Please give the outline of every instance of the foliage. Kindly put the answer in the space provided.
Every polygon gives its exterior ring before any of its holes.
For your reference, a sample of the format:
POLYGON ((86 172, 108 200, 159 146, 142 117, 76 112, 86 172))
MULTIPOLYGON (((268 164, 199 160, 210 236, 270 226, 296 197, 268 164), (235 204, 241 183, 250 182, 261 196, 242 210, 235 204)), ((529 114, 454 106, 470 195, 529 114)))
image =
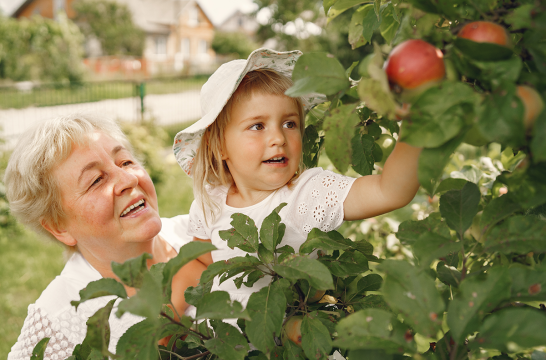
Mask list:
POLYGON ((92 36, 99 41, 104 55, 117 55, 142 56, 145 40, 145 35, 144 31, 135 25, 133 21, 132 14, 127 5, 110 0, 78 0, 73 3, 73 7, 77 14, 75 21, 77 22, 82 32, 88 37, 92 36))
POLYGON ((0 79, 9 79, 14 81, 33 80, 64 82, 77 82, 81 80, 83 74, 82 63, 83 49, 82 45, 83 37, 77 26, 73 23, 63 14, 59 14, 57 21, 36 16, 29 19, 25 18, 17 20, 0 16, 0 79))
POLYGON ((252 51, 258 47, 246 34, 239 32, 224 32, 216 31, 211 45, 216 54, 223 55, 232 56, 237 59, 247 58, 252 51))
POLYGON ((160 185, 164 178, 164 174, 166 165, 162 152, 157 150, 163 148, 168 136, 166 131, 162 127, 157 126, 154 118, 146 118, 141 123, 125 122, 121 124, 122 130, 127 136, 137 157, 142 163, 156 186, 160 185))
MULTIPOLYGON (((179 257, 160 269, 139 268, 143 284, 135 297, 121 301, 119 309, 149 316, 122 337, 116 354, 129 358, 155 359, 174 351, 179 358, 262 359, 325 359, 336 351, 350 360, 371 358, 386 359, 536 359, 545 357, 540 347, 546 345, 544 302, 546 298, 546 244, 546 147, 546 110, 539 115, 533 129, 524 130, 522 101, 515 95, 516 84, 530 84, 543 96, 546 89, 545 47, 546 7, 540 2, 528 1, 416 0, 378 1, 324 0, 324 8, 329 21, 338 21, 340 14, 351 13, 349 40, 355 47, 372 40, 378 32, 385 44, 373 43, 374 53, 357 66, 362 79, 352 82, 337 59, 323 53, 306 53, 298 60, 293 75, 294 87, 287 91, 292 97, 312 92, 324 92, 329 101, 309 112, 304 142, 304 158, 307 165, 317 166, 322 147, 340 172, 350 171, 366 175, 382 171, 373 164, 383 159, 376 142, 384 132, 423 149, 419 161, 419 181, 429 197, 431 208, 417 220, 405 221, 397 226, 396 237, 408 253, 378 258, 370 242, 314 229, 299 249, 279 245, 286 229, 278 214, 282 205, 269 215, 258 228, 251 219, 241 214, 232 215, 232 228, 219 233, 229 246, 243 249, 248 255, 212 264, 202 275, 200 285, 185 292, 186 301, 197 307, 197 318, 175 317, 160 311, 162 300, 167 300, 173 271, 165 271, 210 249, 206 243, 192 243, 181 249, 179 257), (448 78, 412 98, 402 135, 395 120, 399 104, 383 69, 384 56, 396 45, 409 38, 421 38, 441 49, 448 68, 448 78), (455 37, 462 25, 481 18, 506 25, 515 47, 510 52, 493 45, 473 46, 455 37), (218 276, 221 282, 232 277, 238 286, 250 286, 265 276, 270 284, 252 295, 245 309, 222 291, 210 292, 212 279, 218 276), (477 137, 483 139, 485 156, 450 170, 452 165, 463 160, 477 137), (297 316, 301 321, 301 342, 293 343, 282 324, 297 316), (327 292, 317 304, 305 301, 319 289, 327 292), (172 334, 168 348, 156 346, 157 339, 172 334), (220 320, 236 318, 241 333, 229 322, 220 320), (248 352, 250 342, 256 350, 248 352)), ((89 332, 85 344, 100 343, 93 356, 108 356, 102 336, 89 332)), ((119 277, 135 268, 127 263, 117 268, 119 277)), ((114 288, 104 280, 101 292, 114 288)), ((75 350, 77 360, 83 355, 83 346, 75 350)))

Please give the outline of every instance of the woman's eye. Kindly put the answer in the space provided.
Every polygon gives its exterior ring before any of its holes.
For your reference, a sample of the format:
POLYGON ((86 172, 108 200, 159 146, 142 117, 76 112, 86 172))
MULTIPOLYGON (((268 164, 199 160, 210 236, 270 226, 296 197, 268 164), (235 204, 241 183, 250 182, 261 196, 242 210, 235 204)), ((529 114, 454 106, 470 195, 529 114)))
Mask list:
POLYGON ((253 130, 263 130, 264 128, 265 127, 261 124, 255 124, 253 125, 248 129, 253 130))
POLYGON ((129 166, 133 164, 133 161, 128 160, 123 162, 122 161, 122 166, 129 166))
POLYGON ((96 178, 91 185, 91 187, 97 184, 101 181, 103 177, 101 176, 100 176, 96 178))

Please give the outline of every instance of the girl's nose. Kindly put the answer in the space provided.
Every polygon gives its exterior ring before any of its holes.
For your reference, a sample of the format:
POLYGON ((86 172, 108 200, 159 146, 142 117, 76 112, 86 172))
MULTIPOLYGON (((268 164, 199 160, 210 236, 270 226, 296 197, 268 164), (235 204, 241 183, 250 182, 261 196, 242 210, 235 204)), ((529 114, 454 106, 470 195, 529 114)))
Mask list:
POLYGON ((270 142, 272 146, 281 146, 285 145, 286 141, 286 137, 283 128, 279 128, 275 127, 275 128, 271 130, 271 133, 270 142))
POLYGON ((114 191, 116 195, 121 195, 126 190, 135 188, 138 184, 138 177, 134 174, 128 171, 127 169, 123 168, 116 167, 115 178, 114 191))

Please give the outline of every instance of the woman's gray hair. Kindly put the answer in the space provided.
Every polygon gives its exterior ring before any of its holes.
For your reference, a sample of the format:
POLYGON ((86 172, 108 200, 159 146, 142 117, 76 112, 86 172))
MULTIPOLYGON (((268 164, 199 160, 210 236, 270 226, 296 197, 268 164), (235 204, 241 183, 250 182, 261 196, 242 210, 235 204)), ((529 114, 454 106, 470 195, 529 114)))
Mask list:
POLYGON ((22 223, 28 226, 33 230, 54 240, 54 236, 42 227, 42 220, 59 226, 65 215, 62 207, 60 191, 57 181, 53 176, 53 170, 70 156, 74 145, 83 145, 89 140, 89 135, 96 131, 100 131, 118 141, 132 153, 132 149, 128 140, 116 122, 104 116, 95 114, 74 114, 44 121, 36 127, 22 135, 11 156, 5 173, 4 180, 11 213, 22 223))

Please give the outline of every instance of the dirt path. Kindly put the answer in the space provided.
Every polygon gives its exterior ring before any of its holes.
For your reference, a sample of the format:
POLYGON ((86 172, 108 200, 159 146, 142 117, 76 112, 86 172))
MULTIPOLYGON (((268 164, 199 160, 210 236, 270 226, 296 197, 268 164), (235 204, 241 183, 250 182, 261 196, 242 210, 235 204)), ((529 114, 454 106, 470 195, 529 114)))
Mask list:
MULTIPOLYGON (((31 107, 23 109, 0 109, 0 124, 2 137, 6 140, 5 147, 10 148, 14 146, 19 136, 32 126, 46 119, 77 112, 95 112, 104 114, 110 117, 126 121, 136 121, 140 119, 140 98, 125 98, 113 100, 104 100, 96 102, 46 107, 31 107)), ((185 122, 198 119, 200 115, 199 91, 188 91, 181 93, 158 95, 147 95, 145 99, 145 109, 147 114, 155 117, 158 123, 164 125, 185 122)))

